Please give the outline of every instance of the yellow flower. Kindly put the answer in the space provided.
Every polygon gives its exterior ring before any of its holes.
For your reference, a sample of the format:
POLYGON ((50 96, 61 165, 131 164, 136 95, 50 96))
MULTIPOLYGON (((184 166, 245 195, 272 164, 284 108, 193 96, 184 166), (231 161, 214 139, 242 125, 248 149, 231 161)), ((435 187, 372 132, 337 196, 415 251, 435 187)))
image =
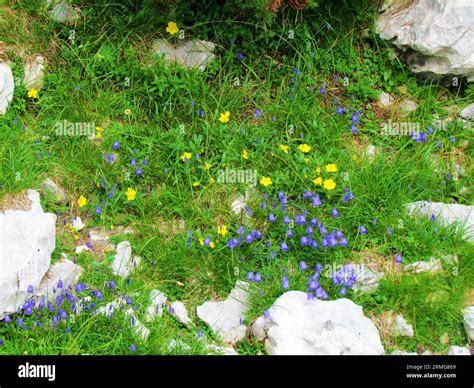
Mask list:
POLYGON ((326 181, 325 179, 323 185, 324 189, 328 190, 332 190, 336 187, 336 183, 331 179, 327 179, 326 181))
POLYGON ((214 184, 215 182, 215 180, 212 176, 209 181, 210 184, 214 184))
POLYGON ((96 134, 96 138, 99 139, 103 138, 102 137, 102 133, 104 130, 104 128, 100 127, 95 127, 96 134))
POLYGON ((321 173, 321 168, 318 166, 315 171, 316 173, 316 175, 320 175, 321 173))
POLYGON ((263 176, 260 181, 260 185, 261 184, 266 187, 272 184, 272 181, 270 177, 267 177, 263 176))
POLYGON ((311 159, 309 158, 304 158, 304 162, 307 164, 310 163, 311 159))
POLYGON ((280 145, 280 149, 285 153, 288 154, 289 150, 289 146, 287 145, 280 145))
POLYGON ((228 232, 228 230, 226 226, 225 225, 221 225, 217 227, 217 231, 218 235, 225 236, 228 232))
POLYGON ((334 164, 330 164, 326 165, 326 171, 330 173, 337 172, 338 169, 336 164, 332 163, 334 164))
POLYGON ((193 155, 189 152, 183 152, 183 154, 181 156, 181 160, 183 161, 190 160, 192 156, 193 155))
POLYGON ((169 22, 167 27, 166 30, 169 34, 173 35, 177 33, 180 30, 175 22, 169 22))
POLYGON ((249 158, 249 154, 247 150, 243 150, 242 152, 242 156, 244 159, 248 159, 249 158))
POLYGON ((80 209, 81 208, 87 205, 87 199, 83 196, 81 195, 77 201, 77 203, 80 209))
POLYGON ((126 109, 124 112, 125 115, 130 116, 132 115, 132 111, 130 109, 126 109))
POLYGON ((200 182, 198 181, 197 181, 193 183, 193 187, 197 187, 200 186, 200 182))
POLYGON ((220 114, 219 121, 222 123, 227 123, 229 120, 230 116, 230 112, 228 111, 225 112, 220 114))
POLYGON ((125 194, 127 198, 128 201, 132 201, 135 200, 137 192, 132 188, 129 187, 126 192, 125 194))
POLYGON ((215 243, 211 241, 210 243, 210 247, 213 248, 214 248, 216 247, 215 243))
POLYGON ((201 246, 205 245, 204 244, 204 242, 203 238, 200 238, 199 241, 201 246))
POLYGON ((211 168, 211 164, 210 164, 206 162, 204 165, 204 170, 206 170, 206 171, 210 169, 211 168))
POLYGON ((28 95, 28 98, 38 99, 38 90, 34 88, 31 88, 28 92, 27 97, 28 95))
POLYGON ((311 149, 311 147, 307 144, 302 144, 298 146, 298 148, 301 152, 306 153, 308 153, 311 149))
POLYGON ((314 179, 313 182, 314 184, 318 186, 322 186, 323 182, 323 179, 320 177, 318 177, 314 179))

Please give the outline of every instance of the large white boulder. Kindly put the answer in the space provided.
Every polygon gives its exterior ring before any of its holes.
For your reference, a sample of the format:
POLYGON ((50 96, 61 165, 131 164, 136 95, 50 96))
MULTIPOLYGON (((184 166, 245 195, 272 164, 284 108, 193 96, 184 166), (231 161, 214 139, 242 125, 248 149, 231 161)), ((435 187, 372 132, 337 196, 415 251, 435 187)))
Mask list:
POLYGON ((37 290, 50 265, 51 254, 55 248, 55 231, 56 215, 49 213, 43 213, 39 201, 39 194, 31 190, 27 192, 29 200, 33 199, 30 211, 8 210, 0 214, 0 318, 6 313, 14 313, 32 295, 28 293, 28 288, 33 286, 33 293, 37 290))
POLYGON ((231 292, 225 301, 209 301, 197 307, 197 314, 199 318, 208 324, 216 335, 220 337, 221 341, 225 343, 234 343, 245 338, 247 327, 242 323, 249 308, 247 291, 248 287, 248 283, 241 281, 237 281, 235 287, 231 292))
POLYGON ((474 81, 474 51, 471 46, 474 41, 474 2, 470 0, 416 0, 408 2, 404 0, 386 1, 382 12, 378 17, 376 23, 376 32, 384 39, 390 41, 401 50, 409 52, 407 60, 411 71, 418 73, 429 73, 437 75, 454 75, 467 77, 470 82, 474 81))
POLYGON ((252 328, 258 339, 265 339, 265 348, 268 354, 273 355, 383 355, 384 351, 378 331, 372 321, 363 315, 362 307, 345 298, 332 301, 309 300, 306 293, 299 291, 289 291, 279 297, 265 315, 257 319, 252 328))

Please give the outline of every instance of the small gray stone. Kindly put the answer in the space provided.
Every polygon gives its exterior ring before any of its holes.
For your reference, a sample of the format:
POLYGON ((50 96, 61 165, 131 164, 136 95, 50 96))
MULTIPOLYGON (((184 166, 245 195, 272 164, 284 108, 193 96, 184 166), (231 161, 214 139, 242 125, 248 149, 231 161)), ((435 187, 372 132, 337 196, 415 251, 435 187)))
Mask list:
POLYGON ((244 338, 246 334, 247 328, 242 322, 248 309, 248 283, 241 281, 237 281, 235 287, 231 292, 225 301, 210 301, 206 302, 202 305, 197 307, 197 314, 199 318, 208 324, 224 343, 234 343, 244 338))
POLYGON ((401 350, 395 350, 390 354, 393 355, 419 355, 415 352, 408 352, 401 350))
POLYGON ((384 107, 388 107, 392 105, 394 101, 394 98, 388 93, 384 92, 379 95, 378 100, 379 105, 380 105, 384 107))
POLYGON ((61 1, 55 5, 49 12, 50 16, 52 20, 58 23, 65 24, 71 24, 75 22, 79 19, 80 15, 80 10, 72 6, 66 1, 61 1))
POLYGON ((238 354, 234 348, 232 347, 227 347, 219 346, 214 344, 210 344, 206 346, 206 349, 214 353, 227 356, 237 356, 238 354))
POLYGON ((24 74, 23 83, 24 87, 28 90, 33 88, 39 91, 43 88, 44 84, 45 68, 45 60, 43 56, 38 55, 34 59, 26 61, 24 68, 24 74))
POLYGON ((398 336, 409 337, 413 337, 414 335, 414 331, 412 325, 409 324, 406 320, 401 314, 397 314, 395 320, 394 335, 398 336))
POLYGON ((366 293, 371 292, 377 289, 379 285, 379 281, 383 278, 383 274, 375 270, 365 266, 361 264, 350 264, 354 267, 356 281, 353 286, 354 291, 359 292, 366 293))
POLYGON ((432 258, 428 261, 418 261, 404 266, 404 270, 410 272, 416 273, 417 274, 427 272, 434 272, 441 271, 442 269, 442 265, 441 260, 434 258, 432 258))
POLYGON ((454 356, 465 355, 470 356, 471 354, 470 349, 466 347, 454 346, 455 345, 451 346, 447 353, 447 355, 456 355, 454 356))
POLYGON ((409 114, 413 112, 418 109, 418 104, 415 102, 411 100, 404 100, 399 106, 399 108, 403 114, 409 114))
POLYGON ((117 245, 115 258, 112 264, 112 271, 114 275, 117 275, 123 278, 127 278, 131 272, 135 267, 139 265, 141 258, 137 256, 132 257, 132 251, 130 243, 127 241, 122 241, 117 245))
POLYGON ((179 351, 180 352, 189 352, 191 351, 191 347, 186 343, 178 339, 173 339, 168 343, 168 347, 167 347, 169 352, 179 351))
POLYGON ((13 99, 14 87, 14 80, 12 72, 10 66, 4 62, 0 62, 0 115, 4 115, 6 113, 9 106, 13 99))
POLYGON ((199 40, 192 40, 174 45, 163 39, 158 39, 153 44, 153 53, 158 56, 163 56, 167 62, 177 63, 182 65, 189 69, 194 68, 198 68, 203 71, 207 66, 215 57, 213 53, 215 47, 215 43, 199 40))
POLYGON ((465 120, 470 121, 474 121, 474 103, 465 107, 460 113, 461 117, 465 120))
POLYGON ((159 290, 152 290, 150 294, 151 303, 148 307, 146 311, 146 316, 145 320, 148 322, 152 320, 156 317, 161 317, 167 300, 167 295, 159 290))
POLYGON ((464 324, 467 336, 472 341, 474 341, 474 306, 466 307, 463 311, 464 324))
POLYGON ((181 323, 187 327, 190 328, 193 324, 191 319, 189 318, 186 307, 183 303, 179 301, 175 301, 169 306, 168 310, 170 314, 174 317, 181 323))
POLYGON ((55 198, 57 202, 66 203, 67 203, 67 199, 65 194, 63 190, 53 181, 49 178, 47 178, 42 182, 42 186, 44 190, 52 194, 55 198))

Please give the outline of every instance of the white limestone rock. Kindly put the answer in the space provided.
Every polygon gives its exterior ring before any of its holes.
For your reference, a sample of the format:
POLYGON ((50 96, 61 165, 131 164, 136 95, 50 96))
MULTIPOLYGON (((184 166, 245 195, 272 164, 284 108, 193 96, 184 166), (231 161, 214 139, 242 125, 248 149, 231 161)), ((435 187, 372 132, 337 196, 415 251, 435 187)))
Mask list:
POLYGON ((376 22, 376 31, 383 39, 388 40, 400 49, 408 54, 406 60, 411 71, 415 73, 426 73, 436 76, 448 75, 466 76, 470 82, 474 81, 474 51, 471 44, 474 40, 474 29, 472 25, 474 18, 474 3, 470 0, 417 0, 408 2, 403 0, 394 0, 387 3, 383 8, 384 12, 379 15, 376 22))
POLYGON ((168 309, 169 313, 181 323, 187 327, 191 327, 193 323, 191 319, 188 315, 187 309, 183 303, 179 301, 175 301, 170 305, 168 309))
POLYGON ((146 311, 146 316, 145 321, 147 322, 151 321, 156 317, 161 317, 167 300, 167 295, 159 290, 152 290, 150 294, 151 303, 148 307, 146 311))
POLYGON ((438 218, 440 222, 446 225, 456 223, 463 228, 464 232, 463 238, 468 241, 473 242, 474 240, 474 215, 473 206, 469 206, 457 204, 448 204, 436 202, 418 201, 406 205, 407 209, 409 215, 415 215, 429 217, 434 214, 438 218))
POLYGON ((464 324, 466 332, 467 335, 470 340, 470 341, 474 341, 474 306, 466 307, 463 311, 464 324))
POLYGON ((306 293, 299 291, 289 291, 279 297, 268 311, 267 317, 260 319, 259 335, 261 339, 265 335, 265 348, 268 354, 273 355, 383 355, 384 351, 378 331, 372 321, 363 315, 362 307, 345 298, 332 301, 308 300, 306 293))
POLYGON ((39 91, 43 88, 44 84, 45 68, 45 60, 43 56, 39 55, 34 58, 27 60, 24 67, 24 71, 23 86, 28 90, 33 88, 39 91))
POLYGON ((199 318, 208 324, 217 336, 225 343, 234 343, 244 338, 246 334, 247 328, 242 322, 249 307, 248 302, 248 283, 241 281, 237 281, 235 287, 231 292, 225 301, 210 301, 206 302, 202 305, 197 307, 197 314, 199 318))
POLYGON ((13 99, 14 89, 14 80, 12 72, 10 66, 4 62, 0 62, 0 115, 4 115, 7 111, 9 106, 13 99))
POLYGON ((378 288, 380 280, 383 278, 383 274, 375 270, 361 264, 350 264, 354 267, 356 281, 353 286, 354 291, 358 292, 367 293, 374 291, 378 288))
POLYGON ((213 53, 215 47, 214 43, 201 40, 190 40, 173 45, 164 39, 158 39, 154 41, 152 50, 154 55, 159 56, 163 56, 166 62, 177 63, 189 69, 196 68, 204 71, 207 66, 215 57, 213 53))
POLYGON ((115 258, 112 264, 112 271, 114 275, 117 275, 123 278, 127 278, 134 268, 138 266, 141 260, 141 258, 137 256, 132 257, 132 249, 130 243, 127 241, 122 241, 117 245, 115 258))
POLYGON ((409 337, 413 337, 414 335, 414 331, 412 325, 408 323, 408 322, 401 314, 397 314, 395 318, 394 327, 394 335, 398 336, 409 337))
POLYGON ((466 347, 454 346, 455 345, 451 346, 447 353, 447 355, 456 355, 454 356, 465 355, 470 356, 471 354, 470 349, 466 347))
POLYGON ((76 285, 79 278, 83 272, 83 268, 77 265, 71 261, 64 258, 58 261, 51 267, 43 278, 38 288, 34 293, 38 296, 46 295, 49 301, 53 299, 62 292, 70 287, 72 288, 76 285), (59 281, 62 281, 62 289, 57 288, 59 281))
POLYGON ((33 202, 30 211, 8 210, 0 214, 0 317, 5 313, 14 313, 31 295, 26 292, 30 285, 36 291, 50 266, 51 254, 55 248, 56 229, 55 231, 56 215, 49 213, 43 213, 39 201, 39 196, 36 191, 28 190, 29 197, 33 202))
POLYGON ((64 204, 68 202, 67 201, 66 195, 62 189, 53 181, 49 178, 46 178, 42 183, 41 185, 44 190, 50 193, 55 197, 56 201, 64 204))

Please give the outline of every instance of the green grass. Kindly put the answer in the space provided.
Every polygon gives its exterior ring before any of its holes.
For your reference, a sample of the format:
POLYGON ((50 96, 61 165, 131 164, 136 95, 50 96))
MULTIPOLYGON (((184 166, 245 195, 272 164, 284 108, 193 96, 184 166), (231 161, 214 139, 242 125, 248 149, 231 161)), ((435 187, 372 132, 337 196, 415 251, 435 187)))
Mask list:
MULTIPOLYGON (((56 178, 68 194, 69 205, 59 205, 42 193, 43 208, 68 220, 80 215, 89 227, 131 226, 136 233, 115 239, 130 239, 134 253, 142 257, 142 264, 132 274, 128 282, 113 276, 106 260, 101 260, 89 253, 75 254, 75 233, 58 222, 58 239, 54 259, 63 251, 86 270, 80 281, 91 289, 105 290, 102 305, 117 297, 106 286, 112 278, 117 282, 117 295, 132 295, 138 319, 143 318, 150 290, 156 288, 185 303, 197 326, 190 331, 166 314, 148 327, 152 331, 148 342, 141 342, 130 328, 129 317, 117 314, 112 320, 86 312, 53 328, 50 323, 53 314, 46 314, 42 328, 34 328, 34 317, 23 316, 26 329, 0 324, 0 354, 129 354, 131 344, 137 344, 137 354, 169 354, 168 343, 177 337, 191 347, 173 353, 206 354, 204 342, 219 342, 194 313, 194 307, 212 298, 225 298, 238 279, 244 279, 248 271, 261 272, 264 282, 251 286, 251 307, 245 321, 249 323, 266 310, 282 292, 281 276, 289 273, 292 289, 307 290, 307 275, 297 270, 300 259, 314 269, 315 263, 342 265, 368 253, 377 253, 388 263, 401 251, 406 264, 450 253, 460 256, 457 276, 447 270, 435 275, 388 276, 373 295, 356 295, 349 289, 347 297, 362 305, 368 315, 390 310, 402 313, 415 327, 415 338, 384 341, 387 352, 393 348, 416 350, 420 346, 442 354, 449 347, 439 340, 446 332, 452 344, 466 344, 461 312, 474 279, 472 245, 465 243, 454 228, 407 216, 404 203, 421 200, 472 203, 470 155, 470 133, 460 125, 431 135, 426 143, 418 144, 408 137, 381 137, 379 124, 387 120, 418 122, 423 130, 433 123, 433 114, 445 115, 444 106, 462 106, 473 100, 473 89, 451 90, 413 78, 371 30, 374 7, 366 0, 336 8, 327 3, 302 15, 286 10, 273 21, 227 6, 219 10, 198 0, 195 12, 180 3, 175 9, 147 12, 125 5, 83 2, 85 19, 74 27, 74 41, 70 41, 72 27, 51 23, 43 9, 22 0, 0 6, 1 36, 15 76, 22 78, 23 60, 15 47, 23 47, 28 56, 41 51, 49 60, 46 84, 37 101, 26 98, 27 90, 17 85, 12 106, 0 122, 0 170, 1 196, 37 187, 46 176, 56 178), (313 251, 289 244, 291 250, 272 259, 264 242, 267 238, 276 249, 287 231, 281 223, 263 226, 272 202, 280 189, 289 196, 288 214, 299 214, 304 206, 331 230, 341 229, 349 240, 349 247, 313 251), (190 71, 150 58, 150 42, 157 37, 166 37, 165 27, 169 20, 175 20, 188 36, 215 41, 217 57, 205 72, 190 71), (230 204, 235 195, 249 189, 245 183, 218 183, 218 172, 226 168, 257 171, 257 177, 270 176, 273 182, 267 189, 258 183, 248 204, 254 212, 246 227, 265 231, 263 241, 232 251, 225 245, 243 221, 243 216, 231 213, 230 204), (388 114, 374 105, 380 91, 389 91, 399 99, 409 97, 419 102, 419 108, 410 118, 402 118, 396 110, 388 114), (56 122, 91 122, 104 129, 102 142, 93 142, 83 137, 56 136, 56 122), (329 192, 312 184, 319 165, 325 178, 333 177, 338 186, 329 192), (301 198, 305 189, 318 192, 325 205, 315 209, 301 198), (467 167, 466 176, 447 180, 454 158, 467 167), (139 178, 130 164, 131 158, 149 161, 139 178), (361 113, 357 136, 351 134, 351 114, 358 108, 361 113), (363 155, 364 146, 372 142, 379 150, 373 162, 363 155), (213 249, 201 246, 198 239, 210 236, 217 246, 213 249), (124 194, 129 186, 138 191, 135 201, 128 201, 124 194), (356 197, 349 203, 341 202, 346 186, 356 197), (333 98, 352 113, 337 115, 333 98), (225 239, 216 235, 220 223, 230 228, 225 239), (231 111, 229 124, 218 122, 220 112, 231 111), (119 156, 113 165, 103 160, 103 153, 119 156), (337 163, 338 173, 326 173, 325 164, 337 163), (313 148, 307 155, 297 150, 302 142, 313 148), (269 196, 266 211, 259 209, 265 191, 269 196), (76 200, 83 194, 89 204, 79 209, 76 200), (186 164, 181 159, 182 152, 192 152, 192 159, 186 164), (433 154, 440 158, 439 172, 430 160, 433 154), (330 210, 335 206, 342 216, 332 220, 330 210), (443 293, 435 304, 428 297, 438 291, 443 293), (358 234, 360 224, 368 227, 368 235, 358 234), (186 245, 189 229, 194 234, 189 249, 186 245), (115 183, 117 193, 111 198, 106 197, 115 183), (205 340, 197 338, 198 329, 203 329, 205 340), (291 148, 287 155, 279 147, 283 144, 291 148), (100 217, 93 212, 97 205, 102 207, 100 217), (236 58, 240 51, 246 56, 242 62, 236 58), (171 232, 166 225, 182 225, 171 232), (242 158, 243 150, 249 151, 249 159, 242 158), (197 116, 197 110, 205 110, 205 117, 197 116), (111 148, 116 139, 121 149, 111 148), (254 118, 256 108, 263 116, 254 118), (325 96, 318 92, 325 85, 325 96), (100 186, 104 177, 107 189, 100 186)), ((236 345, 240 354, 259 354, 265 350, 250 337, 236 345)), ((338 288, 323 279, 331 300, 340 297, 338 288)), ((76 233, 80 239, 87 238, 86 230, 76 233)))

